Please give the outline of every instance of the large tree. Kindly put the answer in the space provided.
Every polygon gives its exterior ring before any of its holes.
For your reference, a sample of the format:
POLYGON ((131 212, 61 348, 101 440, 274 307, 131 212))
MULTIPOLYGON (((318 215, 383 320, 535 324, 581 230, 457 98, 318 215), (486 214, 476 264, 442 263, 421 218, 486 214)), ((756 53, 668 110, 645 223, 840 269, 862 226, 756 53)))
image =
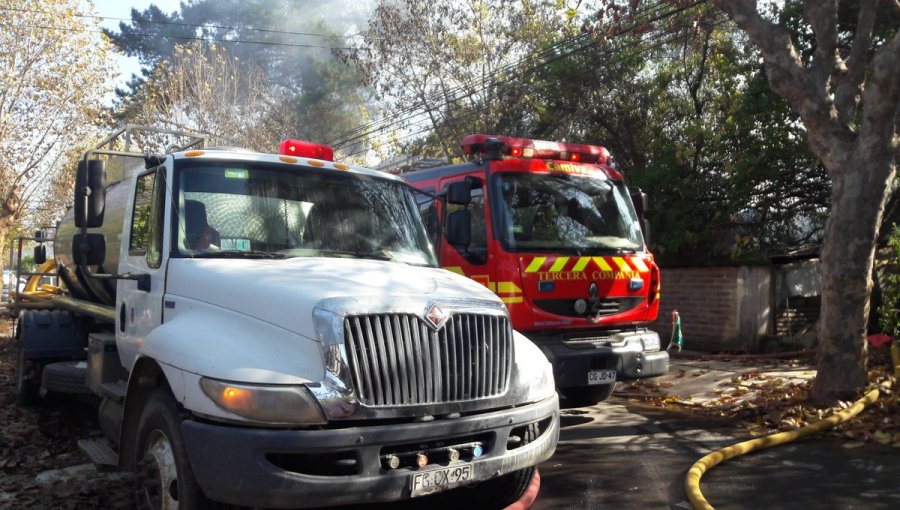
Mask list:
MULTIPOLYGON (((529 100, 521 95, 532 76, 532 67, 539 62, 532 56, 565 31, 571 36, 578 32, 566 8, 560 2, 523 2, 515 0, 439 0, 429 3, 412 0, 380 1, 364 33, 364 42, 351 56, 385 107, 382 117, 364 128, 335 140, 338 145, 351 142, 366 134, 399 134, 396 144, 408 149, 411 141, 424 142, 416 149, 429 156, 454 156, 462 135, 477 132, 495 132, 499 125, 509 127, 513 118, 523 119, 530 112, 522 105, 529 100)), ((552 49, 542 55, 553 55, 552 49)))
POLYGON ((0 165, 0 261, 6 251, 3 246, 10 232, 26 214, 37 209, 45 209, 51 204, 46 200, 55 188, 48 186, 68 150, 93 133, 104 101, 111 94, 113 73, 109 42, 98 31, 97 21, 77 15, 92 12, 92 3, 75 0, 4 0, 0 5, 4 21, 0 36, 0 165))
MULTIPOLYGON (((818 374, 813 387, 813 398, 821 403, 853 397, 867 384, 866 330, 872 285, 872 271, 876 243, 886 203, 891 195, 900 143, 897 130, 900 115, 900 34, 896 29, 900 5, 894 0, 827 1, 807 0, 803 3, 803 16, 814 37, 814 50, 805 56, 789 32, 772 13, 763 12, 755 0, 713 0, 716 5, 726 12, 760 50, 771 89, 788 101, 803 121, 810 147, 824 165, 833 184, 830 207, 822 252, 822 300, 818 355, 818 374)), ((788 1, 786 8, 799 3, 788 1)))
MULTIPOLYGON (((269 151, 278 137, 302 138, 321 142, 331 139, 356 128, 365 109, 365 96, 355 69, 338 60, 331 50, 349 46, 347 31, 354 31, 364 22, 365 2, 331 2, 326 5, 314 0, 191 0, 182 3, 179 10, 168 15, 152 4, 144 11, 132 10, 130 23, 120 23, 119 32, 107 31, 114 43, 130 56, 138 57, 144 66, 141 76, 133 76, 126 90, 121 90, 117 114, 122 120, 133 122, 140 114, 147 91, 160 74, 170 72, 174 61, 183 59, 185 48, 202 41, 229 55, 234 60, 228 64, 241 72, 263 76, 268 96, 278 99, 266 120, 272 139, 266 141, 269 151)), ((259 94, 258 84, 251 79, 232 83, 244 88, 231 91, 232 97, 259 94)), ((233 138, 241 138, 241 132, 222 133, 233 138)), ((346 149, 351 153, 357 145, 351 144, 346 149)))
POLYGON ((173 59, 160 62, 134 98, 130 121, 175 130, 186 130, 210 135, 209 144, 239 146, 257 150, 272 149, 266 124, 278 99, 272 96, 261 70, 252 65, 242 64, 222 47, 196 41, 175 47, 173 59))

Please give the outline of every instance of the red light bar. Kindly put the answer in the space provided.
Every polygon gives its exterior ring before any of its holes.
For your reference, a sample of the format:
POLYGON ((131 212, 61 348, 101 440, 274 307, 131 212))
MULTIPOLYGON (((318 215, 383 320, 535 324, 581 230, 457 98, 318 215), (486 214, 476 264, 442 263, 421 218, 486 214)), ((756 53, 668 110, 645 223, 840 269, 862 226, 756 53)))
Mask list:
POLYGON ((318 159, 328 161, 334 161, 333 149, 329 146, 321 144, 316 144, 309 142, 290 139, 286 139, 279 144, 279 153, 285 155, 318 159))
POLYGON ((495 139, 504 143, 500 151, 504 156, 543 159, 565 160, 577 162, 606 164, 609 158, 609 151, 602 146, 575 144, 489 135, 473 134, 462 138, 461 146, 464 153, 468 155, 487 153, 486 142, 490 139, 495 139))

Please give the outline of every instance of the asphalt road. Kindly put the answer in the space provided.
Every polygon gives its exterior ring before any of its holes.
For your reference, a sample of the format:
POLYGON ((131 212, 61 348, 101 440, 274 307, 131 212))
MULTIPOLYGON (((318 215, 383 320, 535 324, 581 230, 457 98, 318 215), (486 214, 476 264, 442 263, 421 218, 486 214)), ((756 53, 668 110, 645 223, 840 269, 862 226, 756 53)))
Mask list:
MULTIPOLYGON (((588 408, 563 409, 560 441, 555 456, 540 466, 542 480, 540 494, 532 510, 567 509, 690 509, 683 487, 686 472, 697 459, 717 449, 749 438, 743 431, 732 429, 725 423, 626 402, 614 396, 610 401, 588 408)), ((706 499, 718 510, 737 509, 900 509, 900 452, 890 447, 866 446, 848 449, 843 442, 826 438, 812 438, 807 440, 753 453, 721 464, 704 475, 701 488, 706 499)))

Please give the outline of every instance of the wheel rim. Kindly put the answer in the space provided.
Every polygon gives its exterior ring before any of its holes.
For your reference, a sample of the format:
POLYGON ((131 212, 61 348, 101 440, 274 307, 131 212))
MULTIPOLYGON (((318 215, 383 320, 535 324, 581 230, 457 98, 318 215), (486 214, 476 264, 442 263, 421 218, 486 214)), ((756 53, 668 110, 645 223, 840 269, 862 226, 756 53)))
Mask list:
POLYGON ((153 430, 147 440, 145 452, 140 464, 139 475, 138 497, 143 507, 157 510, 177 510, 179 506, 178 501, 178 481, 176 461, 173 449, 170 441, 160 430, 153 430))

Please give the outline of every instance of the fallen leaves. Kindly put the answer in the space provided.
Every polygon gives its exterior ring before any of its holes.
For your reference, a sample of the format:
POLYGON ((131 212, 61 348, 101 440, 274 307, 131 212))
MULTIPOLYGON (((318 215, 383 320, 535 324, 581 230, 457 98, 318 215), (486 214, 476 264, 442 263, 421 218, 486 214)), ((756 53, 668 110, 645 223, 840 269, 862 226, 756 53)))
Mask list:
POLYGON ((133 509, 133 483, 126 478, 111 479, 84 466, 90 461, 77 449, 77 439, 101 433, 95 423, 96 408, 71 400, 30 408, 21 408, 15 405, 15 342, 7 336, 0 338, 0 507, 7 509, 71 509, 92 508, 133 509), (57 473, 64 473, 71 476, 58 476, 57 473))
MULTIPOLYGON (((731 420, 755 436, 760 436, 795 429, 816 423, 851 406, 854 402, 840 402, 832 408, 818 409, 808 402, 812 381, 766 373, 772 366, 763 366, 766 370, 746 365, 741 359, 729 361, 737 370, 736 374, 720 383, 700 400, 678 396, 685 373, 697 378, 710 370, 694 370, 688 373, 680 367, 674 378, 677 383, 642 380, 624 384, 619 394, 659 407, 684 410, 701 415, 731 420)), ((869 389, 880 388, 880 398, 852 420, 840 424, 826 432, 832 436, 846 439, 845 447, 852 448, 859 444, 870 443, 900 448, 900 400, 885 349, 870 349, 869 389)), ((778 369, 803 370, 796 361, 779 362, 778 369)))

